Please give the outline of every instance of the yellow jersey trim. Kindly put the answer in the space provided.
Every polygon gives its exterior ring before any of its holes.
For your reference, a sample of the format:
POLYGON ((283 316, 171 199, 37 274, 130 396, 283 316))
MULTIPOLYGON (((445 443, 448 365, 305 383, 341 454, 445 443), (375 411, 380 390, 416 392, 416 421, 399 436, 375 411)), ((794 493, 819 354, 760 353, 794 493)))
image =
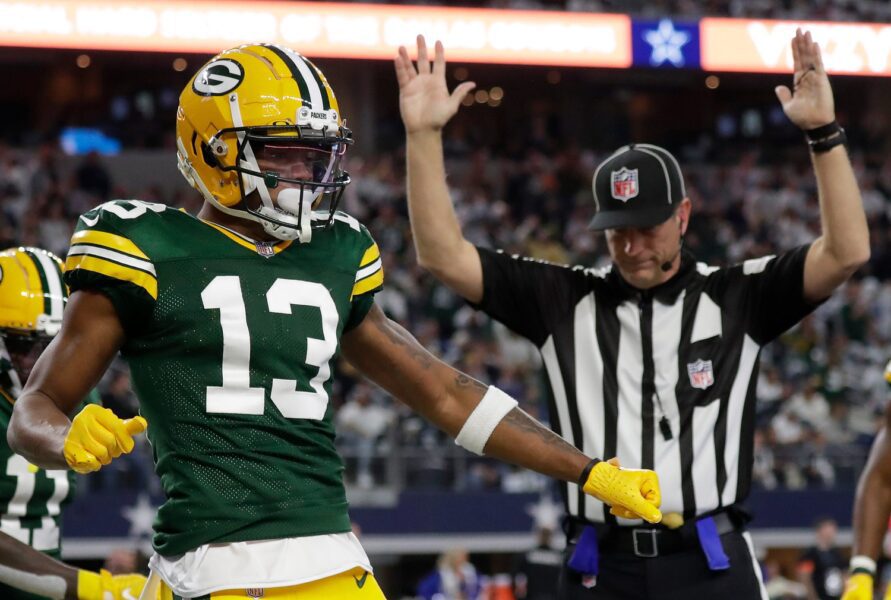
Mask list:
POLYGON ((10 404, 14 404, 15 402, 15 398, 14 398, 5 390, 1 388, 0 389, 0 396, 7 400, 10 404))
POLYGON ((352 296, 360 295, 375 289, 383 285, 384 277, 383 269, 381 268, 371 275, 363 279, 355 284, 352 291, 352 296))
POLYGON ((157 278, 148 273, 94 256, 86 255, 70 255, 66 261, 65 266, 66 272, 76 269, 82 269, 98 273, 116 279, 132 283, 144 289, 156 301, 158 294, 157 278))
MULTIPOLYGON (((217 224, 201 219, 197 219, 201 222, 211 227, 224 235, 239 245, 255 252, 259 254, 258 247, 258 243, 248 238, 217 224)), ((272 245, 273 252, 277 254, 289 247, 294 242, 286 240, 283 240, 272 245)))
POLYGON ((137 257, 145 260, 149 260, 148 256, 143 252, 130 240, 122 236, 106 232, 94 230, 83 230, 74 234, 71 239, 71 245, 80 244, 91 244, 107 248, 137 257))
POLYGON ((368 265, 376 260, 380 257, 380 252, 379 248, 375 242, 365 252, 360 262, 359 267, 364 267, 368 265))

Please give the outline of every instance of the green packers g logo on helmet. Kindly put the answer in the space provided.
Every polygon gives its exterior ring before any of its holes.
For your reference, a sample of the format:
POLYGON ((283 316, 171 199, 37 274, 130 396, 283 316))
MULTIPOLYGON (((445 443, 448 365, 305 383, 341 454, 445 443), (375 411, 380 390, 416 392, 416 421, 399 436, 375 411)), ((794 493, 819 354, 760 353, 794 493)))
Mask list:
POLYGON ((192 88, 195 93, 202 96, 212 96, 223 95, 237 88, 244 79, 244 70, 238 62, 228 59, 222 59, 211 62, 203 68, 193 80, 192 88))

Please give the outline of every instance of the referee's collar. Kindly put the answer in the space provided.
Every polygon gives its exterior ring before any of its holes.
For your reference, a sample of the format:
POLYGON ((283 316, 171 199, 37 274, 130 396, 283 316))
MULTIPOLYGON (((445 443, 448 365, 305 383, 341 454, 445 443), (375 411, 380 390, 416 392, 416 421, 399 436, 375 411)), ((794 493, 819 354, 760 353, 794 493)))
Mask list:
POLYGON ((608 277, 620 301, 633 300, 640 300, 646 298, 654 298, 664 305, 671 305, 676 301, 681 292, 686 286, 696 271, 696 260, 693 254, 685 249, 681 254, 681 263, 677 272, 667 281, 655 287, 645 290, 638 289, 624 280, 616 267, 610 270, 608 277))

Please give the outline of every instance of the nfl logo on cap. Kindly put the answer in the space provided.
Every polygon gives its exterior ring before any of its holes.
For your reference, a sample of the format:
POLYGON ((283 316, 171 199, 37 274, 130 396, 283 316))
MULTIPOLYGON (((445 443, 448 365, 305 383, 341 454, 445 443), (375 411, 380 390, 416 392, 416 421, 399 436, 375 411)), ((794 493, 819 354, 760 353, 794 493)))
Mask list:
POLYGON ((637 196, 639 192, 638 177, 638 169, 623 168, 611 173, 611 193, 612 197, 623 202, 627 202, 628 200, 637 196))

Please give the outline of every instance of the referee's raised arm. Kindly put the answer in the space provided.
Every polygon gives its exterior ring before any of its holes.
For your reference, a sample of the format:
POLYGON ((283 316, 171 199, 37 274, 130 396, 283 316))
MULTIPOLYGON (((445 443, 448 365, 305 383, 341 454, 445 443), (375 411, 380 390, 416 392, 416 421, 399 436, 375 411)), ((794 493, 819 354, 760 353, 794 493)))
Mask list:
POLYGON ((810 32, 804 33, 799 29, 792 42, 794 76, 792 90, 785 86, 778 86, 775 91, 788 118, 805 132, 816 176, 821 218, 821 235, 812 244, 806 259, 804 271, 804 295, 809 302, 816 302, 825 299, 860 267, 869 260, 870 254, 868 226, 857 181, 844 144, 846 140, 845 132, 836 121, 832 89, 823 63, 819 46, 812 38, 810 32))
POLYGON ((441 42, 436 42, 434 59, 431 67, 423 35, 418 37, 418 54, 417 69, 413 64, 405 48, 401 46, 395 64, 400 90, 400 107, 407 138, 407 178, 409 214, 419 263, 456 292, 472 302, 479 302, 483 295, 483 279, 481 263, 476 248, 464 238, 450 199, 445 174, 441 133, 443 125, 457 112, 462 98, 476 85, 470 82, 461 83, 450 95, 446 86, 444 52, 441 42))

